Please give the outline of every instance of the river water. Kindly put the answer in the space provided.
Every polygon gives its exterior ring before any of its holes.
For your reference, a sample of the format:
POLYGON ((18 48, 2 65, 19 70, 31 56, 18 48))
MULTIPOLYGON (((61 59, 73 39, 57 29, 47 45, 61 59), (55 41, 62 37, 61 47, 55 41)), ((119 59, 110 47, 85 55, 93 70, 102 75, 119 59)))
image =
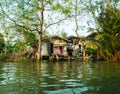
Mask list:
POLYGON ((80 61, 61 61, 57 62, 43 61, 39 62, 29 61, 14 62, 8 61, 10 62, 0 62, 0 94, 120 94, 120 62, 98 62, 88 61, 84 62, 80 61))

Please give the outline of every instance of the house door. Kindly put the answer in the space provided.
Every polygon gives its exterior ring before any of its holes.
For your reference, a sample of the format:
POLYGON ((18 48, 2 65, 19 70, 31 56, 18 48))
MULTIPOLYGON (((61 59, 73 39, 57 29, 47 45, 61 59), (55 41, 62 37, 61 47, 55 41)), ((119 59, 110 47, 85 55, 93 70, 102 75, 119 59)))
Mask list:
POLYGON ((51 55, 53 52, 53 43, 51 43, 50 49, 51 53, 50 51, 51 55))

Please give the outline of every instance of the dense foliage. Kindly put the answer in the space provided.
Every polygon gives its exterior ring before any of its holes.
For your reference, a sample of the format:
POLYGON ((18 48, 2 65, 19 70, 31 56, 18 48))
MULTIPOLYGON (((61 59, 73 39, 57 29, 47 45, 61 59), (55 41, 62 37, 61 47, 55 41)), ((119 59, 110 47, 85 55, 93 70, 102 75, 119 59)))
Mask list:
POLYGON ((99 36, 98 40, 99 44, 99 49, 100 47, 99 51, 101 51, 100 53, 102 54, 100 55, 109 60, 110 59, 115 60, 120 59, 120 10, 114 7, 108 5, 105 9, 105 10, 102 11, 99 16, 98 19, 97 19, 101 28, 100 32, 102 33, 97 36, 99 36))
POLYGON ((4 37, 3 34, 0 33, 0 53, 4 51, 5 45, 4 37))

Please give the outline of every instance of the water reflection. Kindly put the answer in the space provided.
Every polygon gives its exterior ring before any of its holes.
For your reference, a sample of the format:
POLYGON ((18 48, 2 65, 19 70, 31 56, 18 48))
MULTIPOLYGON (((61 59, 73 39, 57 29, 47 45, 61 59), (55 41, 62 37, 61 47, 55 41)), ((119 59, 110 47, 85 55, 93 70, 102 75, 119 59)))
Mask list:
POLYGON ((0 94, 69 94, 114 94, 112 93, 119 94, 120 92, 120 84, 119 86, 120 80, 120 65, 119 63, 111 62, 113 63, 105 62, 96 62, 94 63, 90 61, 86 62, 75 61, 67 62, 60 61, 62 62, 54 62, 46 61, 38 62, 29 61, 25 62, 1 62, 0 65, 0 94))

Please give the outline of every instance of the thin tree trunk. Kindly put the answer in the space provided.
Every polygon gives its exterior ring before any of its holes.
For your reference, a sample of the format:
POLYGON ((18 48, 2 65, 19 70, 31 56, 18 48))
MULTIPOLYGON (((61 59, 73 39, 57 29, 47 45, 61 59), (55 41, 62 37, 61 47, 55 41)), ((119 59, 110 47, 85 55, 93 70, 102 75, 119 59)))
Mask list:
POLYGON ((37 59, 40 60, 42 56, 41 57, 41 52, 42 48, 41 50, 42 44, 42 33, 43 29, 44 15, 44 9, 43 0, 41 1, 40 14, 41 14, 40 17, 40 21, 38 33, 38 39, 39 37, 38 42, 38 52, 37 59))
POLYGON ((42 34, 39 34, 38 39, 39 37, 38 42, 39 42, 38 45, 38 49, 37 60, 40 60, 42 56, 41 57, 41 52, 42 40, 42 34))
POLYGON ((75 20, 76 28, 75 32, 77 36, 78 37, 79 37, 78 30, 78 21, 77 16, 78 16, 77 12, 77 8, 78 4, 77 5, 77 0, 76 1, 76 3, 75 8, 76 6, 75 11, 75 20))
MULTIPOLYGON (((75 8, 76 6, 75 11, 75 21, 76 27, 75 32, 77 36, 78 37, 79 37, 78 30, 78 11, 77 13, 78 9, 77 7, 78 5, 78 0, 76 0, 75 8)), ((82 54, 83 52, 83 58, 85 61, 86 54, 85 50, 85 46, 82 40, 78 40, 82 42, 81 47, 82 45, 82 52, 83 50, 82 54)))

